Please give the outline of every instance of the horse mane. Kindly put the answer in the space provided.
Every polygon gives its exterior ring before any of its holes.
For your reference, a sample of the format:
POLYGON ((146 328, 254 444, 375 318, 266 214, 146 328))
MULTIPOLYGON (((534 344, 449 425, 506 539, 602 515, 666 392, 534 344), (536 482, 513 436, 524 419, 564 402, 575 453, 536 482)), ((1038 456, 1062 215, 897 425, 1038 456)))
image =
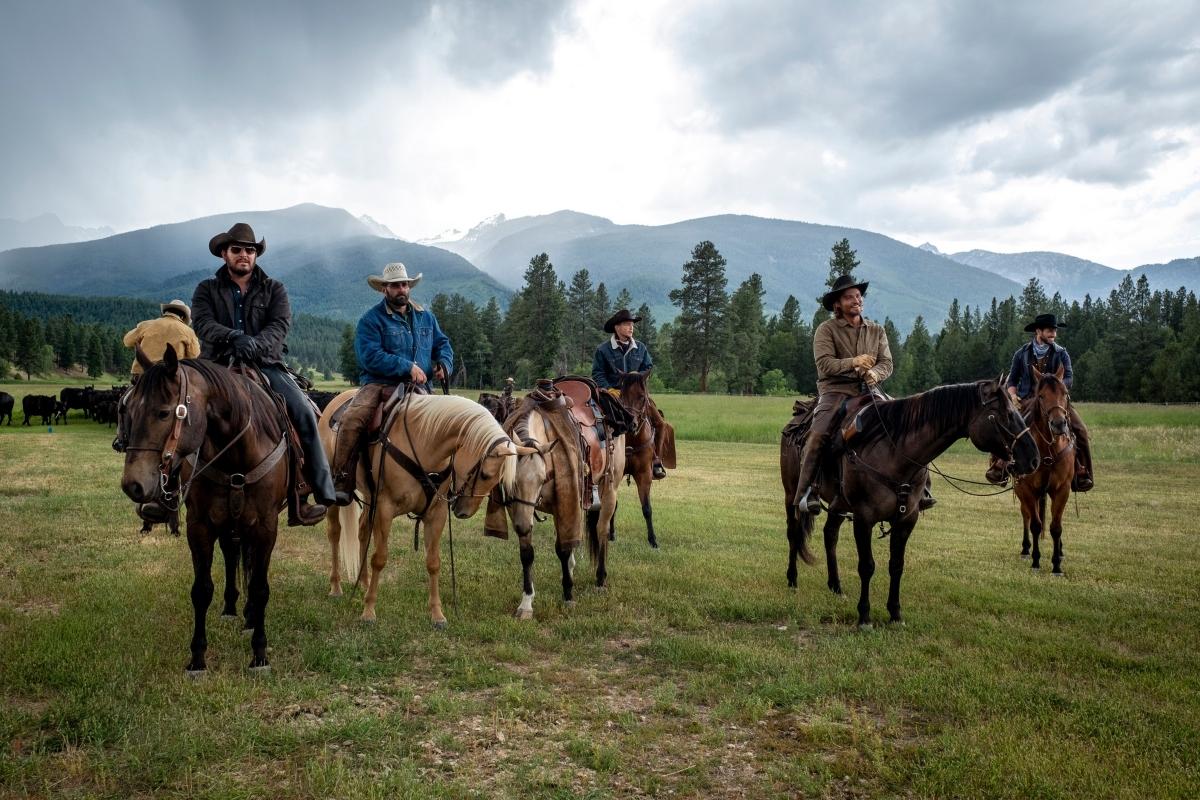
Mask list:
POLYGON ((978 384, 973 382, 940 386, 908 397, 878 402, 874 405, 880 421, 887 430, 900 434, 949 419, 965 419, 980 403, 978 384))
MULTIPOLYGON (((476 402, 455 395, 441 396, 410 394, 405 401, 405 422, 411 439, 424 440, 440 440, 457 436, 456 450, 471 464, 477 463, 487 455, 488 448, 500 438, 509 438, 488 409, 476 402)), ((515 490, 516 458, 505 458, 503 464, 502 482, 506 491, 515 490)))
POLYGON ((634 371, 621 374, 619 377, 620 385, 619 389, 623 390, 628 387, 635 385, 640 385, 644 387, 646 383, 646 373, 634 371))
MULTIPOLYGON (((230 426, 239 431, 251 420, 256 421, 263 433, 273 439, 278 439, 281 434, 278 417, 278 410, 265 391, 254 391, 253 384, 243 377, 216 363, 199 358, 179 360, 179 368, 193 368, 215 392, 228 403, 230 408, 230 426)), ((168 369, 164 362, 158 362, 146 370, 139 382, 139 388, 148 393, 157 392, 170 393, 168 369)))

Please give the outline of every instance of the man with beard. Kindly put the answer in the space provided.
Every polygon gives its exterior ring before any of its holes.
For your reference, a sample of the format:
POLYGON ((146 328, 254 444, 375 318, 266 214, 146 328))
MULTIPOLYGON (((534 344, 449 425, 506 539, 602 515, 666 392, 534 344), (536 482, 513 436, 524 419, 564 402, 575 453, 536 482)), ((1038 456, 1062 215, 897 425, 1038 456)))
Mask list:
POLYGON ((315 525, 325 517, 326 507, 335 504, 335 493, 327 460, 317 435, 316 418, 312 405, 288 372, 283 359, 286 352, 285 340, 291 325, 291 313, 288 295, 282 283, 269 277, 256 261, 266 251, 265 239, 257 241, 250 225, 238 222, 226 232, 217 234, 209 242, 209 251, 225 263, 214 276, 197 285, 192 301, 193 323, 202 345, 202 357, 227 365, 238 363, 257 368, 283 400, 301 441, 306 475, 317 504, 300 503, 298 519, 289 518, 289 525, 315 525))
POLYGON ((359 381, 361 385, 341 418, 333 460, 334 481, 338 504, 347 505, 351 502, 355 487, 359 441, 378 405, 400 384, 409 384, 411 391, 428 392, 430 379, 446 380, 452 371, 455 356, 449 339, 441 329, 433 313, 410 299, 411 290, 423 277, 421 273, 410 277, 404 264, 397 262, 385 265, 381 275, 369 275, 368 286, 384 295, 380 302, 366 311, 356 325, 355 352, 361 372, 359 381))
MULTIPOLYGON (((818 376, 818 401, 812 413, 811 427, 804 447, 795 503, 815 515, 821 512, 816 476, 820 458, 828 442, 836 411, 845 399, 873 391, 893 373, 893 367, 889 344, 884 327, 864 317, 862 311, 869 282, 857 282, 848 274, 837 278, 832 287, 822 298, 823 307, 835 315, 817 327, 814 333, 813 350, 818 376)), ((925 510, 936 504, 927 483, 918 507, 925 510)))

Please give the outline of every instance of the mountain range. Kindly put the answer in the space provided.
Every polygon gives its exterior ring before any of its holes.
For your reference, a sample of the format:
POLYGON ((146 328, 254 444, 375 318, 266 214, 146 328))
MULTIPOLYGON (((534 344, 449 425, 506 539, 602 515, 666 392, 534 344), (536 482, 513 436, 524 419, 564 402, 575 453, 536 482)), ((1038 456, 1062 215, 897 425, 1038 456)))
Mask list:
POLYGON ((107 227, 89 228, 65 225, 55 214, 47 213, 28 220, 0 219, 0 251, 16 248, 93 240, 113 235, 114 231, 107 227))
POLYGON ((357 217, 342 209, 305 204, 279 210, 229 213, 123 233, 92 241, 21 248, 0 252, 0 288, 77 295, 134 297, 158 300, 190 296, 195 284, 220 266, 207 250, 208 238, 238 221, 249 222, 269 245, 260 263, 269 274, 285 281, 296 310, 351 321, 378 297, 364 281, 389 261, 403 261, 412 273, 425 273, 416 298, 427 300, 437 293, 459 293, 480 304, 495 296, 503 306, 522 280, 530 258, 547 251, 562 281, 586 266, 594 283, 605 282, 610 297, 627 288, 637 304, 647 302, 660 322, 677 314, 667 294, 679 285, 683 265, 699 241, 711 240, 725 257, 730 292, 754 271, 762 276, 768 313, 779 309, 790 293, 813 311, 828 274, 831 245, 847 237, 861 264, 855 275, 871 282, 867 313, 876 319, 890 317, 905 331, 919 313, 936 329, 952 301, 987 307, 992 299, 1018 295, 1030 277, 1038 277, 1049 294, 1058 291, 1067 299, 1105 296, 1127 274, 1148 276, 1153 289, 1200 288, 1200 258, 1185 259, 1124 271, 1054 252, 1003 254, 977 250, 945 255, 929 242, 916 248, 880 234, 859 229, 739 215, 721 215, 656 226, 617 224, 603 217, 568 211, 512 219, 496 214, 465 232, 454 231, 415 243, 404 241, 370 217, 357 217))

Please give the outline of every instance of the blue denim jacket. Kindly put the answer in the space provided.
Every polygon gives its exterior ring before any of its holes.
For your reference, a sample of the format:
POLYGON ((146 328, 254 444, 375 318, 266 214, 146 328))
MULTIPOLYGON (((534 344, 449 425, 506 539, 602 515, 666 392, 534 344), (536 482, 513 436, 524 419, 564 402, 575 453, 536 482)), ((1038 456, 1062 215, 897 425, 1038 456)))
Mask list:
POLYGON ((384 299, 361 316, 357 326, 355 341, 355 352, 361 369, 360 384, 377 383, 395 384, 408 377, 415 361, 432 381, 433 365, 441 363, 448 376, 453 368, 454 356, 451 344, 432 313, 416 304, 410 304, 410 312, 407 318, 391 312, 384 299))
POLYGON ((619 372, 643 372, 652 368, 653 361, 645 344, 634 340, 630 348, 624 351, 617 345, 615 335, 599 346, 595 352, 592 369, 592 378, 599 388, 619 388, 619 372))
MULTIPOLYGON (((1032 341, 1017 350, 1014 355, 1006 386, 1016 386, 1019 399, 1027 398, 1033 391, 1032 365, 1037 361, 1032 349, 1032 341)), ((1064 368, 1063 381, 1069 390, 1073 384, 1073 371, 1070 356, 1066 349, 1056 344, 1050 344, 1046 372, 1054 373, 1060 365, 1064 368)))

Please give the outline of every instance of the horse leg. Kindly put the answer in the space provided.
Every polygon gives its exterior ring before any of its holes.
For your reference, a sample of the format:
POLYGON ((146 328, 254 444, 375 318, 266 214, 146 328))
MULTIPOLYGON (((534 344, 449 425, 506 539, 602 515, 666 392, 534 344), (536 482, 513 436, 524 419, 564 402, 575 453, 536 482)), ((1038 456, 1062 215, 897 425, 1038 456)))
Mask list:
POLYGON ((1062 519, 1070 494, 1069 488, 1070 484, 1069 478, 1064 487, 1057 492, 1052 501, 1050 532, 1053 541, 1052 564, 1052 576, 1062 576, 1061 562, 1063 558, 1062 538, 1062 519))
POLYGON ((1044 523, 1045 489, 1042 489, 1036 499, 1030 503, 1030 528, 1032 544, 1032 554, 1031 569, 1040 571, 1040 541, 1043 530, 1044 523))
POLYGON ((859 615, 858 624, 860 628, 871 628, 869 591, 870 581, 873 575, 875 568, 872 550, 871 533, 873 527, 856 516, 854 520, 854 532, 856 545, 858 553, 858 573, 860 578, 861 588, 860 599, 857 607, 859 615))
POLYGON ((827 566, 827 585, 831 592, 837 595, 843 595, 837 558, 837 548, 840 528, 844 519, 841 515, 831 513, 827 515, 823 529, 827 566))
POLYGON ((889 593, 887 605, 891 622, 903 624, 900 603, 900 588, 904 567, 904 562, 906 546, 915 523, 900 523, 893 527, 890 536, 889 574, 890 578, 889 593))
POLYGON ((574 606, 573 591, 573 557, 574 547, 563 547, 556 536, 555 549, 560 561, 562 572, 563 603, 569 606, 574 606))
MULTIPOLYGON (((388 541, 391 524, 395 512, 394 505, 388 497, 377 495, 377 506, 375 511, 373 530, 366 531, 367 523, 370 519, 370 515, 364 514, 362 518, 360 538, 364 555, 369 540, 363 534, 369 534, 374 540, 374 551, 371 555, 370 562, 371 569, 366 592, 364 596, 364 607, 361 617, 362 622, 371 623, 376 622, 376 601, 380 579, 380 574, 386 565, 388 556, 388 541)), ((359 580, 364 579, 360 573, 359 580)))
MULTIPOLYGON (((266 530, 253 535, 257 540, 250 545, 248 563, 249 573, 247 606, 253 609, 252 614, 248 615, 247 622, 252 629, 251 639, 252 657, 249 667, 252 671, 269 671, 269 664, 267 653, 267 638, 265 632, 265 611, 268 603, 270 590, 268 579, 268 571, 276 535, 274 528, 278 518, 272 517, 259 522, 266 530)), ((248 532, 243 534, 248 540, 252 534, 248 532)))
POLYGON ((610 519, 607 536, 609 541, 611 542, 615 541, 616 537, 615 530, 615 508, 614 510, 614 514, 612 519, 610 519))
POLYGON ((342 528, 338 507, 329 510, 326 517, 326 535, 330 546, 331 558, 330 587, 328 597, 339 597, 343 595, 341 583, 340 540, 344 532, 342 528))
POLYGON ((599 534, 601 527, 601 509, 594 507, 587 510, 587 526, 589 553, 595 565, 596 573, 596 587, 601 588, 606 587, 607 574, 606 569, 607 537, 599 534))
POLYGON ((199 675, 206 670, 205 654, 207 649, 206 626, 206 615, 213 596, 214 586, 211 575, 211 570, 213 555, 213 543, 211 533, 204 523, 188 519, 187 534, 193 564, 194 578, 191 595, 194 612, 194 631, 190 646, 192 656, 186 668, 187 672, 192 675, 199 675))
POLYGON ((520 620, 530 620, 534 619, 533 608, 533 603, 535 592, 533 582, 533 567, 535 556, 532 540, 532 526, 524 530, 517 530, 519 545, 523 584, 521 601, 515 612, 515 617, 520 620))
POLYGON ((425 532, 426 564, 429 582, 429 610, 431 623, 436 630, 446 629, 447 621, 441 605, 439 580, 441 564, 440 555, 440 538, 446 518, 446 506, 435 504, 427 515, 425 532))
POLYGON ((225 569, 225 586, 223 598, 224 604, 221 615, 223 619, 237 619, 236 605, 239 595, 237 584, 237 569, 239 561, 239 549, 237 541, 231 536, 219 536, 219 542, 223 557, 225 569))
POLYGON ((799 521, 795 508, 789 500, 785 499, 785 509, 787 532, 789 547, 788 564, 786 576, 789 588, 796 588, 798 575, 797 566, 797 558, 799 550, 799 521))
POLYGON ((1027 500, 1023 498, 1020 499, 1023 525, 1022 546, 1020 554, 1021 558, 1029 558, 1031 550, 1031 541, 1030 534, 1031 514, 1027 506, 1027 500))
POLYGON ((651 548, 658 549, 658 545, 654 531, 652 505, 651 507, 650 495, 652 480, 648 474, 641 472, 637 480, 638 492, 643 516, 647 526, 647 540, 651 548))

